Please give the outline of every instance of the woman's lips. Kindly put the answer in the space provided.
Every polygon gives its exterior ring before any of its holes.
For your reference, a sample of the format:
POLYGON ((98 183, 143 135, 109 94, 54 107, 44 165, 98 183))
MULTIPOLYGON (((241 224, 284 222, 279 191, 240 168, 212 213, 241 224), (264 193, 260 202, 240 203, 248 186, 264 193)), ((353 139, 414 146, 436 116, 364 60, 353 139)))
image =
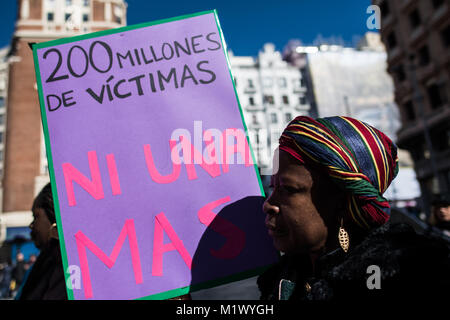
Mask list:
POLYGON ((275 238, 279 238, 284 236, 288 233, 286 231, 281 229, 267 226, 268 230, 268 234, 272 237, 275 238))

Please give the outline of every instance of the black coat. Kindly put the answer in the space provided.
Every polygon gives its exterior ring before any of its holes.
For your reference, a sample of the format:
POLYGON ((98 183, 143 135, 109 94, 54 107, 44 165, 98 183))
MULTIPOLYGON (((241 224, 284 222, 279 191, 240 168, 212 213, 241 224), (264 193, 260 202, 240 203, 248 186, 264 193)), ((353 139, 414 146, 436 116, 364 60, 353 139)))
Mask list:
POLYGON ((371 232, 359 245, 353 246, 350 242, 350 250, 346 253, 340 248, 319 258, 317 262, 313 273, 309 256, 299 256, 293 257, 283 256, 278 264, 270 268, 258 278, 258 285, 261 292, 261 300, 297 300, 308 301, 312 300, 339 301, 372 301, 376 299, 390 301, 397 299, 442 297, 448 295, 450 291, 450 267, 448 243, 436 238, 417 234, 411 227, 405 224, 397 224, 391 225, 389 223, 371 232), (369 269, 372 265, 379 266, 379 282, 375 282, 376 271, 369 269))
POLYGON ((64 273, 60 250, 58 240, 52 239, 47 247, 42 250, 34 264, 20 294, 19 300, 67 300, 67 296, 64 273))

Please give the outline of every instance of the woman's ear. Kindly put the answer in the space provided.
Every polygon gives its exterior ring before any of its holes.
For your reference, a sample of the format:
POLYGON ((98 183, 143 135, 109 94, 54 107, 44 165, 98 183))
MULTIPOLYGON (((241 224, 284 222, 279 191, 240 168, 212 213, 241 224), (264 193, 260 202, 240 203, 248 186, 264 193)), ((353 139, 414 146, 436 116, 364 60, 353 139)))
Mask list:
POLYGON ((49 235, 49 239, 54 239, 59 240, 58 231, 57 232, 57 227, 56 223, 53 223, 50 228, 49 235))

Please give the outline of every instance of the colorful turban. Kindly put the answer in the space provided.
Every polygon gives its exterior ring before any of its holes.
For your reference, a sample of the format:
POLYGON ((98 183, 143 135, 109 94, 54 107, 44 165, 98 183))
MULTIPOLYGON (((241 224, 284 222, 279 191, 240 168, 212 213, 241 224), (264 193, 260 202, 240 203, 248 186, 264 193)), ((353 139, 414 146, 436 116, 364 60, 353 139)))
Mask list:
POLYGON ((362 228, 368 230, 383 224, 390 218, 390 207, 388 201, 382 196, 385 191, 398 172, 398 166, 397 147, 387 136, 380 131, 358 120, 348 117, 337 117, 321 118, 315 120, 309 117, 300 116, 291 121, 280 138, 280 145, 279 149, 288 152, 302 163, 306 164, 310 163, 324 169, 338 186, 346 191, 348 195, 348 212, 354 222, 362 228))

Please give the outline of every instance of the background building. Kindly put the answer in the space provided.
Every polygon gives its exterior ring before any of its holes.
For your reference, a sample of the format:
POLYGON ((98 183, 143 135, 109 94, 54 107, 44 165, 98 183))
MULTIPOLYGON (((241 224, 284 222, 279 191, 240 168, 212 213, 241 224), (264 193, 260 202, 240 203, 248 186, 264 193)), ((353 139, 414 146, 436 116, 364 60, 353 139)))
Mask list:
POLYGON ((449 192, 450 188, 450 106, 449 102, 450 84, 450 0, 413 1, 379 0, 372 3, 380 7, 381 15, 381 33, 382 41, 386 44, 388 56, 388 70, 394 79, 395 87, 395 100, 400 110, 402 127, 398 133, 398 145, 410 151, 414 161, 414 165, 424 198, 425 210, 428 211, 431 194, 449 192))
POLYGON ((3 170, 4 148, 5 133, 6 123, 6 103, 7 99, 8 79, 8 68, 7 55, 9 51, 9 46, 4 48, 0 49, 0 213, 1 211, 2 195, 3 185, 2 187, 3 170))
MULTIPOLYGON (((249 136, 258 166, 263 174, 270 174, 270 170, 263 170, 271 168, 273 153, 278 145, 278 140, 284 128, 296 116, 310 114, 310 105, 306 97, 306 89, 305 82, 299 69, 282 60, 282 54, 274 49, 274 45, 269 43, 264 45, 263 50, 259 52, 257 58, 249 57, 238 57, 230 53, 230 62, 239 98, 244 114, 249 136)), ((263 182, 269 178, 263 177, 263 182)))
POLYGON ((28 226, 31 221, 30 209, 34 198, 43 186, 49 181, 47 163, 40 112, 32 53, 29 44, 47 41, 126 25, 126 3, 122 0, 18 0, 18 11, 16 25, 8 56, 9 69, 7 93, 8 98, 6 106, 7 110, 6 129, 3 139, 5 143, 4 149, 3 176, 2 184, 3 188, 2 207, 3 213, 0 217, 0 243, 6 240, 13 241, 13 237, 29 239, 29 231, 28 226))
MULTIPOLYGON (((397 141, 397 132, 400 127, 400 116, 394 100, 394 86, 392 78, 387 72, 387 55, 383 44, 378 33, 368 32, 359 42, 356 48, 343 47, 342 45, 331 45, 323 43, 317 46, 302 46, 299 41, 290 43, 285 50, 284 55, 286 60, 298 67, 304 69, 303 73, 306 77, 311 93, 319 117, 342 115, 353 117, 365 122, 377 128, 389 136, 393 141, 397 141)), ((416 198, 420 197, 420 189, 416 179, 409 153, 403 150, 399 153, 400 165, 401 165, 399 174, 384 195, 398 206, 414 205, 416 198)))

